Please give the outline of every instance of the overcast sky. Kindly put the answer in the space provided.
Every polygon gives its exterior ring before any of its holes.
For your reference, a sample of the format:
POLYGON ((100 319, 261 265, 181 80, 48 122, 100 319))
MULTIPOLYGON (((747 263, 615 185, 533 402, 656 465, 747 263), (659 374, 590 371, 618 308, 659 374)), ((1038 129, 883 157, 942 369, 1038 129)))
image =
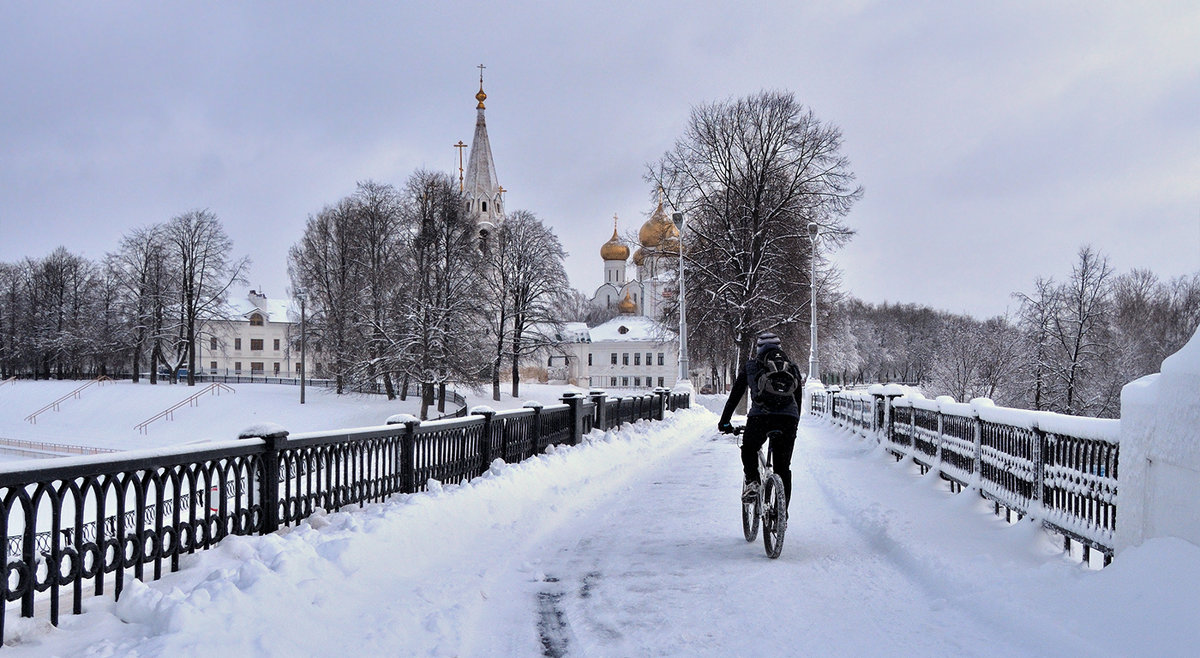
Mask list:
POLYGON ((123 232, 196 208, 209 208, 221 218, 239 253, 252 257, 251 286, 284 296, 287 249, 300 238, 306 218, 368 179, 400 184, 415 168, 457 170, 456 142, 472 140, 479 63, 486 64, 487 120, 500 183, 508 190, 507 209, 531 209, 556 230, 568 251, 570 282, 590 295, 603 279, 598 247, 611 235, 613 213, 633 232, 653 208, 644 172, 679 137, 693 105, 768 89, 791 90, 822 119, 842 128, 846 155, 866 192, 846 221, 859 235, 836 256, 847 291, 867 301, 913 302, 981 316, 1004 313, 1014 291, 1030 291, 1036 275, 1065 277, 1079 247, 1088 242, 1109 256, 1117 271, 1146 267, 1165 277, 1200 271, 1200 2, 1175 3, 909 2, 700 3, 610 2, 587 10, 572 3, 87 3, 7 2, 0 4, 0 262, 46 254, 60 244, 94 259, 115 248, 123 232))

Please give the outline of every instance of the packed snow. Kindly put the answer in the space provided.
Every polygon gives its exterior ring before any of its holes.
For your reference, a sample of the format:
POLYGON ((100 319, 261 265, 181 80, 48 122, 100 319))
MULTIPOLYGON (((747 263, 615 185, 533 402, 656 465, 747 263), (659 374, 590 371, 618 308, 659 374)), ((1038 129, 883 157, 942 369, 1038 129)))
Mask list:
POLYGON ((427 493, 397 496, 384 503, 317 516, 267 537, 228 537, 218 548, 183 559, 183 569, 154 583, 131 583, 118 604, 105 597, 88 599, 84 616, 65 615, 58 630, 42 619, 8 619, 11 655, 281 655, 618 655, 1183 655, 1200 646, 1200 548, 1182 540, 1156 539, 1124 552, 1106 570, 1087 570, 1058 553, 1058 543, 1027 522, 1008 526, 971 494, 950 495, 935 476, 917 477, 910 462, 894 463, 877 445, 807 416, 802 422, 793 463, 795 488, 785 548, 779 560, 766 559, 760 543, 746 544, 740 531, 738 447, 729 437, 715 433, 716 415, 699 407, 608 433, 592 432, 581 446, 561 447, 517 465, 495 462, 485 476, 469 483, 444 483, 427 493))

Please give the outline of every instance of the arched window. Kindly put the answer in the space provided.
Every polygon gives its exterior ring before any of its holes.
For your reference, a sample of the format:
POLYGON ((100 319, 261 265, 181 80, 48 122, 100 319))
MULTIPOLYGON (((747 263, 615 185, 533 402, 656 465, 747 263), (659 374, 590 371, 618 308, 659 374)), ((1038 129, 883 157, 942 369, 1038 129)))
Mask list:
POLYGON ((484 201, 482 203, 482 212, 487 212, 487 203, 488 202, 484 201))
POLYGON ((263 326, 264 322, 263 317, 259 314, 255 313, 250 316, 250 320, 249 322, 251 326, 263 326))

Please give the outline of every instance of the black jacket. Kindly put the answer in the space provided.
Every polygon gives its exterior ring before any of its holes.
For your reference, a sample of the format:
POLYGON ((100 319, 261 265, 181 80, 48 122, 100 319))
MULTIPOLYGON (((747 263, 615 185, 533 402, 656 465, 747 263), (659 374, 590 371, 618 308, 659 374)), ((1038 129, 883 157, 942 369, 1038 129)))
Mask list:
MULTIPOLYGON (((722 414, 720 422, 725 423, 729 422, 735 409, 743 396, 747 391, 749 378, 753 377, 760 365, 756 359, 749 359, 738 374, 733 384, 726 404, 722 414)), ((788 416, 799 419, 803 395, 803 377, 796 371, 798 385, 793 394, 794 405, 790 405, 779 411, 767 411, 756 404, 751 394, 751 406, 748 412, 748 417, 773 415, 774 416, 788 416)))

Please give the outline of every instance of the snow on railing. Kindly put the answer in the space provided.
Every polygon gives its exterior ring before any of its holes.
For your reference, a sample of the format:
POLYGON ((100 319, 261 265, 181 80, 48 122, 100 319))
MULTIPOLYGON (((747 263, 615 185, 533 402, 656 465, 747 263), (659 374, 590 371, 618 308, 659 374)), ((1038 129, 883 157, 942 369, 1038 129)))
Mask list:
POLYGON ((0 380, 0 388, 7 384, 15 383, 17 379, 15 376, 11 376, 6 379, 0 380))
POLYGON ((50 410, 59 411, 62 402, 72 398, 79 399, 81 392, 93 385, 100 385, 104 383, 114 381, 110 378, 102 375, 94 379, 90 380, 67 394, 50 403, 28 415, 23 419, 33 424, 36 424, 36 418, 41 414, 50 410))
MULTIPOLYGON (((119 597, 126 577, 159 579, 164 570, 178 571, 180 556, 213 546, 228 534, 266 534, 299 522, 319 508, 331 511, 472 478, 487 472, 496 458, 513 463, 543 452, 552 444, 576 445, 592 429, 609 430, 637 420, 662 420, 667 412, 689 407, 690 395, 657 388, 653 393, 611 400, 600 390, 589 395, 565 394, 562 403, 497 412, 484 408, 467 417, 426 422, 400 415, 384 426, 291 435, 281 427, 264 424, 248 430, 236 441, 45 460, 32 467, 25 463, 0 465, 0 531, 7 540, 7 578, 1 580, 5 599, 19 606, 22 617, 34 617, 37 606, 48 604, 50 623, 58 625, 60 602, 71 601, 73 614, 80 614, 85 591, 103 595, 107 586, 119 597)), ((0 604, 0 638, 8 607, 0 604)))
POLYGON ((1047 528, 1063 536, 1065 549, 1069 550, 1072 539, 1083 545, 1084 561, 1090 560, 1089 550, 1100 550, 1107 565, 1113 554, 1118 483, 1119 420, 1074 417, 1051 413, 996 407, 987 399, 977 399, 966 405, 944 396, 930 401, 908 387, 874 385, 867 391, 829 391, 818 388, 810 393, 810 410, 860 435, 879 441, 899 459, 910 458, 925 472, 936 469, 955 491, 971 488, 993 502, 995 511, 1034 517, 1047 528))
POLYGON ((7 448, 22 450, 31 450, 45 453, 44 457, 53 457, 67 455, 90 455, 117 452, 115 449, 36 441, 5 438, 0 437, 0 449, 7 448))
POLYGON ((161 419, 173 420, 174 412, 185 406, 196 407, 201 397, 207 394, 218 396, 223 392, 236 393, 235 389, 225 384, 215 382, 142 422, 133 427, 142 434, 147 434, 149 424, 161 419))

